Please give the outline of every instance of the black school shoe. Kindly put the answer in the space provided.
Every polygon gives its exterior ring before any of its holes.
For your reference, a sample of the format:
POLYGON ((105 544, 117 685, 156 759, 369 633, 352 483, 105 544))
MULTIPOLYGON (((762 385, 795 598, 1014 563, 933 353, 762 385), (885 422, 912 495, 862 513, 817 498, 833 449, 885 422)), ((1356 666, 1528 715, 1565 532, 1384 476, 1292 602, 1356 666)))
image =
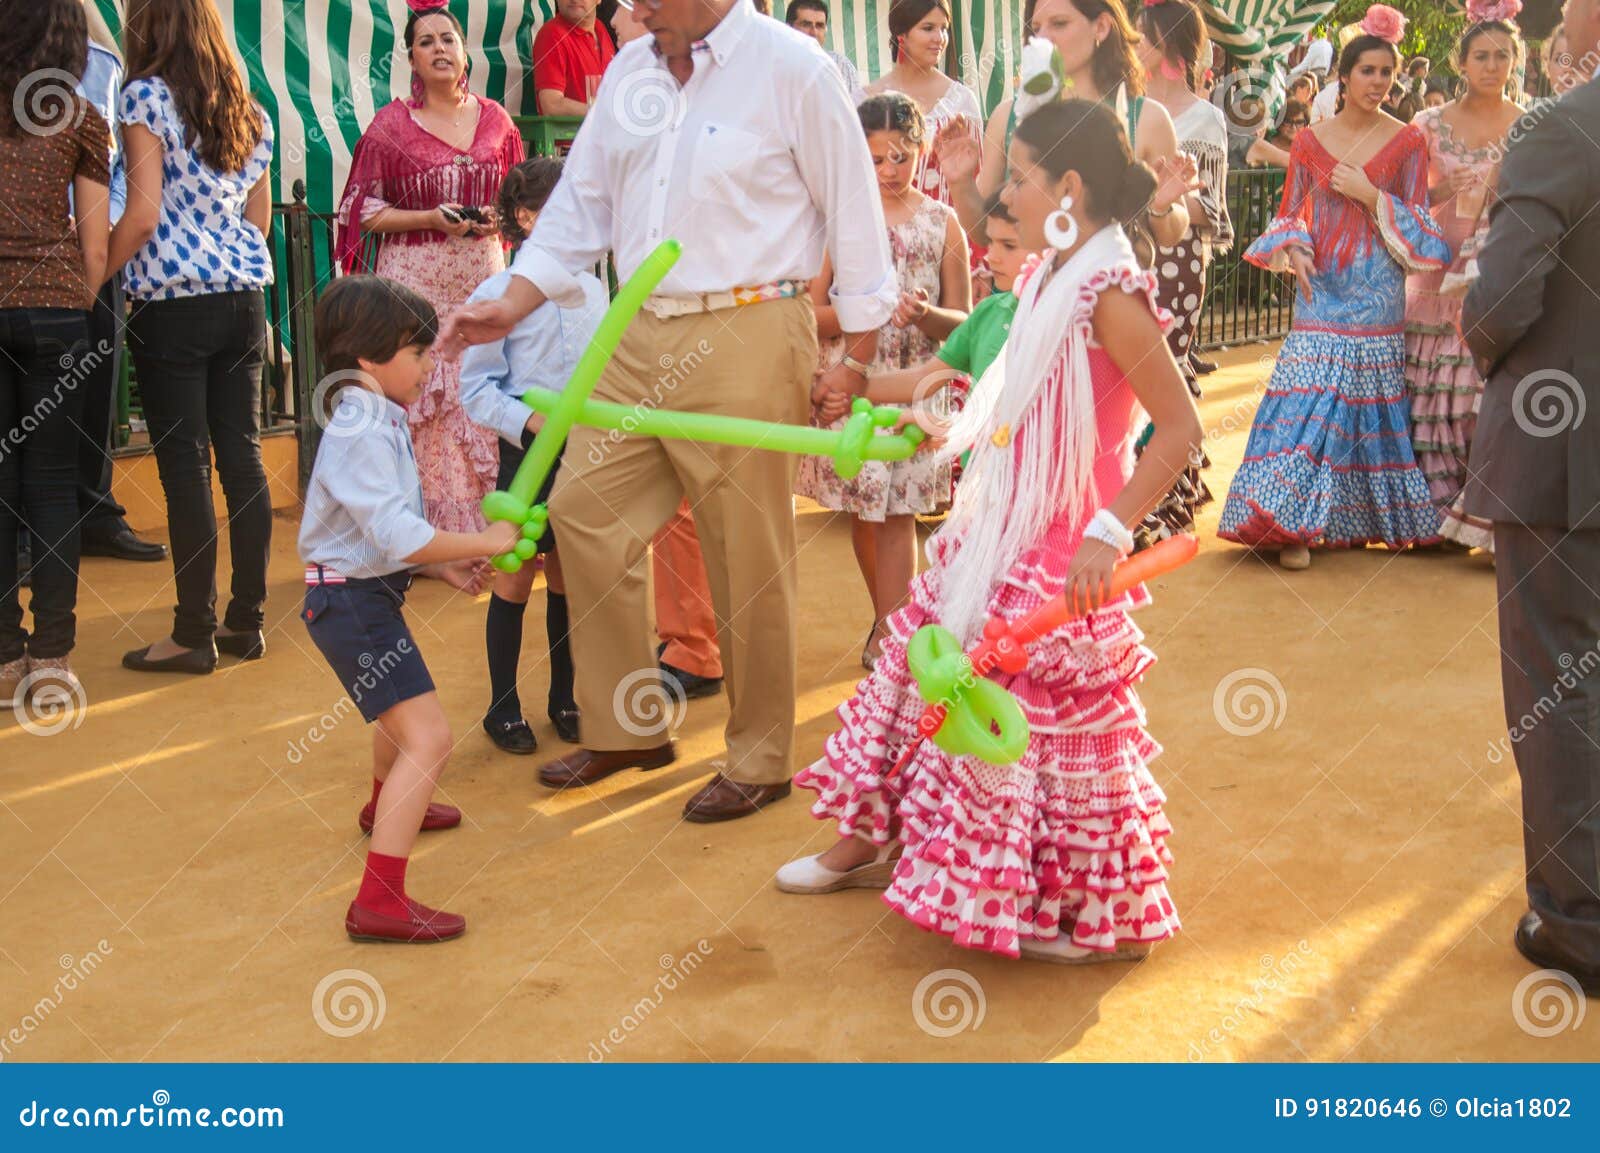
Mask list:
POLYGON ((528 755, 534 753, 538 748, 536 737, 525 720, 519 716, 511 720, 503 720, 487 716, 483 722, 483 729, 497 748, 514 755, 528 755))
POLYGON ((547 714, 559 738, 566 743, 576 745, 580 743, 580 731, 579 727, 580 715, 579 711, 574 705, 564 707, 552 707, 547 714))

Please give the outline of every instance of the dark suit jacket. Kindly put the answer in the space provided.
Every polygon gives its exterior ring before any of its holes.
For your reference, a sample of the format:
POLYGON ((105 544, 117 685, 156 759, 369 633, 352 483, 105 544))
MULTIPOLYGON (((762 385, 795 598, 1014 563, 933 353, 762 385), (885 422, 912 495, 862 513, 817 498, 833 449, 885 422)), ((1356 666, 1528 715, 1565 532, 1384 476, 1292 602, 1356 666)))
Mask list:
POLYGON ((1474 516, 1535 526, 1600 529, 1600 82, 1590 82, 1560 100, 1532 108, 1512 131, 1512 142, 1502 168, 1487 244, 1479 259, 1480 275, 1465 299, 1461 328, 1487 381, 1471 452, 1464 508, 1474 516))

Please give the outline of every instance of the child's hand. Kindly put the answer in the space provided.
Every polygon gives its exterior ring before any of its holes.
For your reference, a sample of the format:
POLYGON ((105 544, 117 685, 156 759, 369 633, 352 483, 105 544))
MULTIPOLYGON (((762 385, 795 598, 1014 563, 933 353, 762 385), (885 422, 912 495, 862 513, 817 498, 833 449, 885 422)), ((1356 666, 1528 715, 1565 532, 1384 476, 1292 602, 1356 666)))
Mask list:
POLYGON ((485 545, 485 556, 497 556, 509 553, 521 537, 521 527, 507 521, 491 522, 481 535, 485 545))
POLYGON ((934 151, 938 159, 941 172, 949 184, 962 184, 975 180, 981 163, 982 147, 977 125, 965 115, 960 115, 947 122, 935 136, 934 151))
POLYGON ((891 318, 891 324, 902 328, 914 325, 928 314, 929 308, 929 296, 926 290, 919 289, 914 293, 902 291, 896 308, 891 318))
POLYGON ((822 425, 827 426, 849 415, 852 408, 853 398, 839 392, 828 392, 817 406, 819 421, 822 425))
POLYGON ((909 425, 920 427, 926 435, 926 439, 918 447, 918 451, 935 451, 942 448, 949 433, 950 421, 918 407, 910 407, 901 411, 893 430, 897 432, 909 425))
POLYGON ((1287 260, 1290 268, 1298 283, 1303 300, 1309 305, 1313 299, 1312 276, 1314 272, 1314 261, 1311 253, 1300 247, 1293 247, 1288 250, 1287 260))
POLYGON ((482 592, 487 582, 487 566, 481 561, 455 561, 440 563, 429 567, 433 576, 455 588, 473 595, 482 592))
POLYGON ((1110 598, 1113 569, 1120 556, 1113 547, 1097 539, 1085 538, 1071 561, 1063 594, 1075 614, 1084 615, 1098 608, 1110 598))
POLYGON ((544 424, 545 418, 544 414, 537 412, 531 412, 524 426, 527 433, 536 436, 544 424))

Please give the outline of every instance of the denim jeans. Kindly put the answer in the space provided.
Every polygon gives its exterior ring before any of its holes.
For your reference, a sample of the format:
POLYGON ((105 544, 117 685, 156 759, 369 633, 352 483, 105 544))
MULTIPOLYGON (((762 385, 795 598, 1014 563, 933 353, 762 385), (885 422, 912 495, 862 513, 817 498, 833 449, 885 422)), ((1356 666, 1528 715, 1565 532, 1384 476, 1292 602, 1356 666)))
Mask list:
POLYGON ((74 646, 80 541, 76 483, 78 435, 88 343, 87 315, 84 310, 37 308, 0 309, 0 595, 0 662, 8 662, 28 653, 40 659, 66 656, 74 646), (31 638, 23 626, 17 559, 17 531, 24 522, 31 528, 33 558, 31 608, 34 620, 31 638))
POLYGON ((166 503, 177 594, 173 639, 182 647, 207 649, 215 631, 217 528, 211 489, 212 452, 227 507, 232 565, 231 597, 223 623, 233 632, 262 628, 272 521, 270 497, 260 449, 259 405, 266 336, 263 294, 257 290, 137 302, 128 320, 129 343, 166 503))

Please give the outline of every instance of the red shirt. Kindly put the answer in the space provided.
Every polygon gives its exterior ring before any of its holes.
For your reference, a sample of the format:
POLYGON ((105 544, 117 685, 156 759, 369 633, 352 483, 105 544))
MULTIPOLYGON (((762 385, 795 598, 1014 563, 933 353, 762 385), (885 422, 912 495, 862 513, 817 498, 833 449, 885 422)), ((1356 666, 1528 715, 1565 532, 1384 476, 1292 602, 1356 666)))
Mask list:
POLYGON ((557 15, 539 27, 533 46, 534 90, 558 90, 567 98, 581 103, 587 101, 586 77, 599 77, 615 55, 615 49, 609 33, 597 19, 589 32, 557 15))

